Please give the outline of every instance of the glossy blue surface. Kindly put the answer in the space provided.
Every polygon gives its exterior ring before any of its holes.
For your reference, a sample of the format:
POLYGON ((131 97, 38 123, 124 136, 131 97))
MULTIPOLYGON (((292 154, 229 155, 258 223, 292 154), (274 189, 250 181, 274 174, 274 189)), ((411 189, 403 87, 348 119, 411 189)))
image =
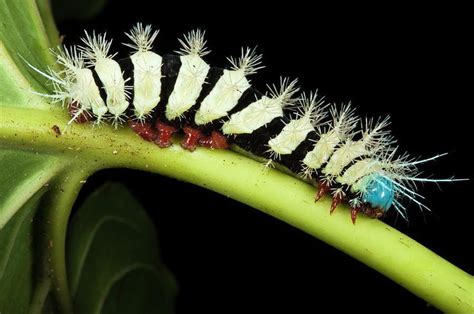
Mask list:
POLYGON ((392 182, 387 178, 379 175, 375 175, 375 176, 371 178, 364 194, 363 195, 363 201, 370 204, 372 208, 377 208, 381 209, 385 212, 390 208, 393 202, 394 198, 394 186, 392 182))

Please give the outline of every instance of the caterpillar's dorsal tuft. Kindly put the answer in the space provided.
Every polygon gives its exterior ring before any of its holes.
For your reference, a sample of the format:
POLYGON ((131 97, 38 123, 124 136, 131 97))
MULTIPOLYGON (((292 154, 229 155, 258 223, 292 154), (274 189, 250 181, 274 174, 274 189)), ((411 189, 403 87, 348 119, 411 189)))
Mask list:
POLYGON ((239 58, 231 57, 227 58, 231 65, 231 69, 235 71, 242 71, 246 76, 256 74, 258 70, 265 68, 262 64, 262 55, 257 53, 256 48, 245 47, 247 48, 241 47, 241 55, 239 58))
POLYGON ((195 55, 201 57, 205 56, 211 52, 206 46, 207 41, 205 39, 205 31, 200 29, 196 29, 191 31, 183 36, 183 39, 179 38, 178 40, 182 47, 176 52, 181 55, 195 55))
POLYGON ((147 25, 145 26, 141 23, 137 23, 131 30, 131 31, 125 34, 131 41, 131 43, 122 43, 126 46, 132 48, 136 52, 144 52, 152 50, 154 42, 159 33, 159 30, 153 31, 152 29, 152 25, 147 25))

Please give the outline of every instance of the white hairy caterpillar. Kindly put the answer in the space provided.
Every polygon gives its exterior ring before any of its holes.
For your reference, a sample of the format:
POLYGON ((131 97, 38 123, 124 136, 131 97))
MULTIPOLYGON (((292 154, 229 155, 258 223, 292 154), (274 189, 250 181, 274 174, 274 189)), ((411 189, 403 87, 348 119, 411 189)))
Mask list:
POLYGON ((230 69, 222 69, 209 66, 204 58, 208 53, 204 33, 199 30, 191 32, 180 39, 181 47, 177 55, 159 55, 151 50, 158 33, 139 23, 126 35, 132 42, 125 44, 134 50, 129 58, 119 59, 110 52, 112 41, 107 39, 105 34, 86 33, 82 46, 53 50, 57 60, 64 67, 64 71, 47 73, 38 69, 34 69, 50 79, 54 88, 53 95, 44 95, 69 106, 73 121, 92 120, 97 124, 107 120, 117 127, 128 118, 130 125, 139 135, 161 147, 169 147, 172 134, 182 130, 185 135, 181 145, 192 152, 198 145, 216 148, 225 148, 231 143, 254 156, 272 163, 302 179, 318 185, 316 200, 329 192, 333 198, 331 212, 345 199, 352 208, 351 217, 354 223, 359 212, 378 219, 392 208, 407 220, 406 208, 400 200, 405 198, 415 202, 420 208, 429 209, 420 200, 422 196, 416 192, 416 182, 449 182, 455 179, 432 179, 420 176, 418 165, 437 159, 445 154, 419 160, 397 152, 396 143, 387 128, 390 124, 388 118, 376 120, 358 118, 350 105, 339 107, 327 104, 314 93, 298 93, 297 81, 281 77, 279 85, 271 85, 265 95, 252 88, 249 77, 262 68, 261 56, 253 49, 243 47, 240 58, 229 58, 230 69))

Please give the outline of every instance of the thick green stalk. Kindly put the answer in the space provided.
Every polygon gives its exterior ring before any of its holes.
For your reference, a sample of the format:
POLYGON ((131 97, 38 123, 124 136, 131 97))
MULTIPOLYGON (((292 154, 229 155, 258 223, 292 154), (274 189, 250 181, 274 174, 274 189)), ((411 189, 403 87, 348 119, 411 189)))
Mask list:
POLYGON ((202 186, 247 204, 290 224, 320 239, 357 259, 383 274, 441 310, 449 312, 470 312, 474 310, 473 303, 474 281, 471 276, 405 235, 380 221, 360 216, 355 227, 351 222, 346 208, 340 207, 331 217, 328 212, 329 200, 323 200, 315 204, 312 200, 315 191, 312 186, 276 170, 264 168, 260 163, 230 151, 199 149, 191 153, 175 145, 167 149, 159 149, 156 145, 142 140, 128 128, 115 130, 108 126, 99 129, 86 125, 73 125, 59 137, 52 130, 53 125, 63 126, 67 118, 63 110, 32 110, 4 107, 0 116, 0 145, 42 153, 59 154, 70 159, 70 167, 84 171, 84 175, 99 168, 124 167, 154 172, 202 186))

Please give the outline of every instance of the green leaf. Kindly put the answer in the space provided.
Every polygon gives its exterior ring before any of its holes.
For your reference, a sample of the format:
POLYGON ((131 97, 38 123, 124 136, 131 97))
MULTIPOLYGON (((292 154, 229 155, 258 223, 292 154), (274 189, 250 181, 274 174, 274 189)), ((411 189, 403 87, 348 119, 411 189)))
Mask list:
MULTIPOLYGON (((32 297, 35 286, 34 273, 34 263, 35 259, 34 248, 34 233, 36 225, 33 218, 38 208, 40 200, 44 190, 37 193, 25 203, 4 228, 0 231, 0 313, 27 313, 32 297)), ((36 303, 42 303, 38 298, 36 303)))
POLYGON ((67 261, 71 291, 77 313, 172 313, 174 308, 174 302, 176 291, 176 286, 172 276, 159 259, 157 236, 153 224, 139 204, 122 185, 109 183, 100 188, 88 198, 75 215, 72 221, 68 232, 67 253, 67 261))
MULTIPOLYGON (((63 171, 64 163, 60 157, 54 157, 27 151, 7 149, 3 148, 0 152, 0 164, 2 168, 0 180, 0 313, 39 313, 43 307, 51 286, 51 282, 48 277, 49 267, 46 262, 53 240, 44 235, 45 226, 44 211, 39 208, 55 181, 59 173, 63 171)), ((46 224, 51 225, 49 220, 46 224)))
POLYGON ((18 150, 17 151, 4 149, 0 151, 0 164, 3 169, 6 169, 1 172, 0 181, 0 231, 10 219, 35 193, 50 182, 59 172, 63 168, 59 158, 31 153, 18 150))
MULTIPOLYGON (((57 45, 57 41, 53 42, 46 32, 47 28, 50 32, 52 28, 51 23, 43 23, 42 14, 35 1, 20 1, 2 0, 0 6, 0 104, 19 106, 38 107, 45 101, 29 91, 33 90, 45 92, 45 78, 30 69, 25 61, 46 72, 46 65, 55 65, 55 60, 49 52, 50 47, 57 45)), ((44 9, 44 4, 40 7, 44 9)), ((47 14, 43 10, 43 15, 47 14)))
POLYGON ((53 14, 51 6, 51 0, 36 0, 37 5, 40 16, 41 15, 42 19, 45 29, 46 35, 48 36, 50 45, 52 47, 58 46, 60 41, 59 33, 57 29, 53 18, 53 14))

